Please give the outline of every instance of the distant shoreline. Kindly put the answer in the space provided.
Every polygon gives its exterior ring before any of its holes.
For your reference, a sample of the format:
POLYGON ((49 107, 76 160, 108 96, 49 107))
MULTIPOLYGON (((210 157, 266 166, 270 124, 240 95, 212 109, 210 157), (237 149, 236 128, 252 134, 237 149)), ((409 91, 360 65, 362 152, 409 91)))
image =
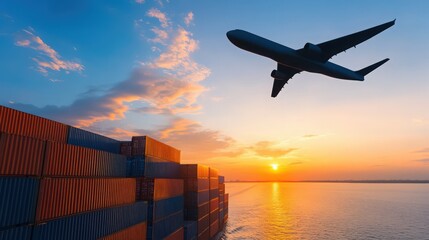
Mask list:
POLYGON ((428 184, 429 180, 304 180, 300 181, 224 181, 227 183, 246 183, 257 182, 261 183, 266 182, 279 182, 298 183, 382 183, 380 184, 387 183, 393 183, 402 184, 406 183, 413 184, 428 184))

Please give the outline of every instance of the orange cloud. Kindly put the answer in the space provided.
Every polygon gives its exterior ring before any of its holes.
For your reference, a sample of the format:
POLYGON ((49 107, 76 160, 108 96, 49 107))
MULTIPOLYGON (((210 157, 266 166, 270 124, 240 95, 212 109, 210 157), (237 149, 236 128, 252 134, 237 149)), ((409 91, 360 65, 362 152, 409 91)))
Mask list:
POLYGON ((43 56, 32 58, 37 63, 39 72, 46 73, 48 72, 48 69, 56 71, 66 70, 67 71, 83 71, 85 67, 81 64, 76 62, 70 61, 62 60, 60 55, 53 49, 48 45, 38 36, 29 30, 23 30, 18 37, 20 39, 15 42, 17 46, 30 48, 36 51, 43 56))
POLYGON ((276 158, 284 156, 288 154, 293 151, 297 150, 297 148, 289 148, 285 149, 277 147, 275 147, 276 143, 269 141, 261 141, 250 147, 250 149, 256 153, 258 155, 264 157, 269 157, 276 158))
POLYGON ((189 12, 184 19, 185 24, 188 26, 190 25, 190 24, 193 20, 194 14, 191 12, 189 12))
POLYGON ((161 24, 162 27, 165 28, 169 26, 168 18, 167 18, 166 14, 155 8, 151 8, 147 13, 148 16, 151 17, 158 19, 158 20, 161 24))

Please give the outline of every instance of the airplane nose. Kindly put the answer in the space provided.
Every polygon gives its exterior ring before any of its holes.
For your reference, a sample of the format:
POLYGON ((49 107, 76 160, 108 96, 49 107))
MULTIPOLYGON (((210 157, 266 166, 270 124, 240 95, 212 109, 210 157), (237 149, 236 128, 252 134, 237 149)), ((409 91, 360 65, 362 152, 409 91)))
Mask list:
POLYGON ((237 44, 239 40, 238 36, 237 35, 238 31, 236 30, 230 30, 232 31, 228 31, 226 34, 227 37, 230 41, 231 42, 235 44, 237 44))
POLYGON ((226 34, 227 38, 232 42, 233 40, 232 39, 234 34, 233 33, 234 30, 230 30, 232 31, 228 31, 226 34))

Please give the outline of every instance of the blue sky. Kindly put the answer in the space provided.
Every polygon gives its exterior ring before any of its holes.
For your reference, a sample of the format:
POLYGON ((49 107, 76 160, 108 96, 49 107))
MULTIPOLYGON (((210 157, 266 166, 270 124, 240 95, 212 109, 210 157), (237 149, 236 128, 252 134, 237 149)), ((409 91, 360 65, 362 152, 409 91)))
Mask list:
POLYGON ((429 22, 426 16, 429 5, 428 1, 316 1, 122 1, 44 1, 1 1, 0 6, 0 59, 1 63, 0 104, 37 114, 124 140, 133 135, 148 134, 182 149, 183 162, 199 162, 216 166, 228 175, 246 166, 246 170, 236 178, 245 179, 252 175, 255 179, 424 178, 428 175, 429 149, 429 109, 427 75, 429 48, 429 22), (302 47, 306 42, 319 43, 371 27, 397 18, 395 26, 370 40, 333 58, 332 62, 354 69, 359 69, 387 57, 391 60, 368 76, 363 83, 337 80, 317 74, 303 73, 295 76, 275 100, 270 97, 272 80, 269 74, 276 65, 273 61, 238 49, 228 41, 224 33, 233 29, 243 29, 296 49, 302 47), (279 164, 279 173, 269 175, 261 170, 273 163, 279 164))

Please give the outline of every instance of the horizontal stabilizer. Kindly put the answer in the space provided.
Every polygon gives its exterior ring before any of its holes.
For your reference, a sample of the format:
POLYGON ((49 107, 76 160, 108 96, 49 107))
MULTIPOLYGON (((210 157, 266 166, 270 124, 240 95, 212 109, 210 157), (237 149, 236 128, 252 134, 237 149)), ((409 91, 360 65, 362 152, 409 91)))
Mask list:
POLYGON ((386 62, 389 61, 389 58, 387 58, 383 60, 369 66, 355 72, 363 76, 367 75, 368 74, 377 68, 382 65, 386 62))

